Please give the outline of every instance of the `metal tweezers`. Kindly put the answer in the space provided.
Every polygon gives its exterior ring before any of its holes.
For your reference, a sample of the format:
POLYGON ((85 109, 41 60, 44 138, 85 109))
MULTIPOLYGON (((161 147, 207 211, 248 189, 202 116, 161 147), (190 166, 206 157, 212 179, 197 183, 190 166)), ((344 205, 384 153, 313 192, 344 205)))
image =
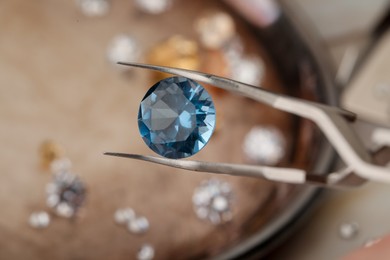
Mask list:
MULTIPOLYGON (((106 155, 135 159, 187 170, 213 173, 255 177, 273 181, 297 184, 311 184, 329 187, 356 187, 369 180, 390 183, 390 168, 373 164, 373 155, 363 144, 351 125, 356 119, 356 115, 349 111, 336 107, 309 101, 274 93, 267 90, 230 79, 196 71, 167 67, 134 63, 117 62, 118 64, 158 71, 181 76, 227 90, 257 101, 275 108, 313 121, 325 135, 346 165, 340 170, 327 174, 320 175, 309 173, 301 169, 253 165, 224 163, 171 159, 159 157, 135 154, 105 152, 106 155)), ((390 131, 385 128, 376 128, 370 137, 376 140, 378 150, 385 146, 390 146, 390 131)))

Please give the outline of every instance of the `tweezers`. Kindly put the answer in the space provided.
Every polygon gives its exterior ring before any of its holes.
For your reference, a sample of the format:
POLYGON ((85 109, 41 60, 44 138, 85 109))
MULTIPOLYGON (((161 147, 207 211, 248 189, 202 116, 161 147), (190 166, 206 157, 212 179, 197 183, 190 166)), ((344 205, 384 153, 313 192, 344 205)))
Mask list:
MULTIPOLYGON (((220 174, 255 177, 273 181, 297 184, 310 184, 329 187, 357 187, 369 180, 374 181, 390 183, 390 168, 373 164, 373 155, 365 146, 352 127, 352 122, 356 121, 356 115, 349 111, 336 107, 279 94, 257 87, 230 79, 195 71, 176 68, 135 63, 118 62, 118 64, 163 72, 184 77, 211 85, 249 98, 279 110, 287 112, 314 122, 324 134, 344 162, 346 166, 334 172, 327 174, 313 174, 300 169, 253 165, 209 162, 178 159, 171 159, 145 155, 107 152, 103 154, 107 155, 130 158, 187 170, 220 174)), ((390 146, 390 130, 383 128, 378 128, 372 133, 372 137, 376 140, 378 149, 384 146, 390 146)))

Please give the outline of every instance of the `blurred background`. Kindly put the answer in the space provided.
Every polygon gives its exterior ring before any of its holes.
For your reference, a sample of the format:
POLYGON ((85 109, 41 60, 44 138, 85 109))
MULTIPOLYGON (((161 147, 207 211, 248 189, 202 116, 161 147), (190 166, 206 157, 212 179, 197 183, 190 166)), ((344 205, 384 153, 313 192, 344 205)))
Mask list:
MULTIPOLYGON (((390 66, 390 3, 386 0, 363 1, 339 0, 299 0, 283 1, 265 0, 225 1, 197 0, 41 0, 37 1, 3 0, 0 4, 0 141, 2 148, 0 166, 0 259, 301 259, 336 259, 389 233, 387 200, 390 190, 386 184, 369 183, 355 190, 327 190, 247 178, 190 172, 123 159, 104 157, 102 152, 111 151, 152 154, 138 133, 137 118, 140 101, 151 86, 168 75, 120 66, 117 61, 139 62, 197 70, 230 78, 279 93, 342 107, 357 113, 361 120, 355 124, 356 131, 364 138, 374 126, 390 127, 390 78, 387 70, 390 66)), ((216 130, 208 145, 193 159, 212 161, 299 168, 325 175, 343 164, 315 124, 239 96, 205 85, 215 102, 217 117, 216 130)), ((388 164, 390 154, 385 150, 377 161, 388 164)))

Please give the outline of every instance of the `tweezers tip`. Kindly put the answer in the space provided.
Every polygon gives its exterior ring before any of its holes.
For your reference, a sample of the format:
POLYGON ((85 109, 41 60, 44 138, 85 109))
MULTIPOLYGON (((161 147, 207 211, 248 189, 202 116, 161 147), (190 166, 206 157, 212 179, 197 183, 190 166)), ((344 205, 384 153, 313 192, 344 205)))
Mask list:
POLYGON ((132 66, 136 66, 137 64, 138 63, 130 62, 119 61, 115 63, 119 65, 132 66))
POLYGON ((133 154, 129 154, 114 152, 104 152, 103 155, 113 156, 120 157, 131 157, 135 156, 133 154))

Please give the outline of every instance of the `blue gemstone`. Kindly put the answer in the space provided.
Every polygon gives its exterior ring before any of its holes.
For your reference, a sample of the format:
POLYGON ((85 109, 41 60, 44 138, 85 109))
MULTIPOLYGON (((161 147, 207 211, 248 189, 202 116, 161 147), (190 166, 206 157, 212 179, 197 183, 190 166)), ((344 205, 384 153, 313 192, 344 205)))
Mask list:
POLYGON ((162 156, 175 159, 188 157, 193 155, 200 151, 208 142, 215 128, 215 111, 214 104, 209 93, 198 83, 185 77, 171 77, 158 82, 150 88, 141 102, 138 117, 138 124, 141 136, 147 145, 155 152, 162 156))

